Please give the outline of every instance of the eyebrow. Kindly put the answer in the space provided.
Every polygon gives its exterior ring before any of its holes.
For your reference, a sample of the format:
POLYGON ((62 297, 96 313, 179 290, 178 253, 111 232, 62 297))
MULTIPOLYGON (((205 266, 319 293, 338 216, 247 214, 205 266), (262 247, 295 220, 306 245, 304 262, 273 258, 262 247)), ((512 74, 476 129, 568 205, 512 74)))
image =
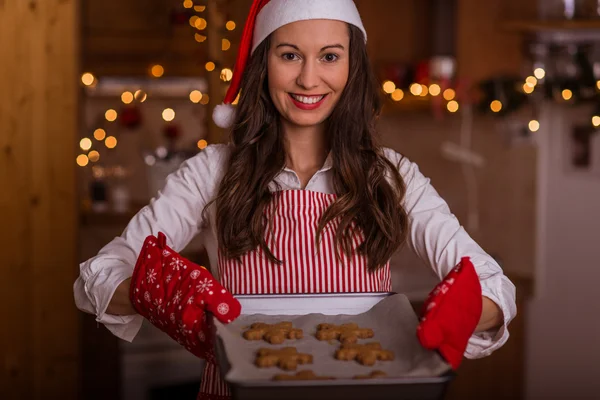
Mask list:
MULTIPOLYGON (((344 46, 340 44, 334 44, 332 45, 328 45, 323 47, 320 51, 324 51, 333 48, 337 48, 343 50, 345 50, 344 46)), ((299 47, 295 45, 288 43, 281 43, 275 48, 286 47, 291 47, 299 51, 300 51, 299 47)))

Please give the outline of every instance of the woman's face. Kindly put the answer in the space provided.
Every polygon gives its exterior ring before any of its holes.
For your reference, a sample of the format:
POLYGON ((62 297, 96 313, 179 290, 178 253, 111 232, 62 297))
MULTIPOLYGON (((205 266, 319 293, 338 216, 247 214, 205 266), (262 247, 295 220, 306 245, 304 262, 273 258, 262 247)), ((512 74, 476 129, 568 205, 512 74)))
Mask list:
POLYGON ((281 116, 292 125, 304 127, 319 125, 329 117, 339 100, 348 80, 349 70, 349 31, 346 22, 327 20, 308 20, 295 22, 281 27, 273 33, 268 59, 268 81, 270 96, 281 116))

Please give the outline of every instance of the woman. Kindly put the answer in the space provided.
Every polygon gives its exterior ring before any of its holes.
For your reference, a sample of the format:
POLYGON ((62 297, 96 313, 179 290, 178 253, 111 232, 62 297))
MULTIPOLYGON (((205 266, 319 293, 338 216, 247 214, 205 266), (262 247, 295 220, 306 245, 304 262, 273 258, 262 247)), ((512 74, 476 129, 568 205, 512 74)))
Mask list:
POLYGON ((232 320, 238 311, 229 293, 238 294, 391 291, 389 258, 407 241, 421 258, 431 266, 443 282, 433 291, 417 335, 425 347, 438 350, 455 369, 464 355, 473 358, 486 356, 507 342, 507 326, 516 313, 514 285, 504 276, 500 267, 468 235, 415 164, 390 149, 381 148, 375 141, 375 122, 380 110, 378 86, 369 64, 365 44, 367 36, 353 0, 255 0, 246 24, 233 79, 224 103, 231 104, 241 90, 237 111, 221 105, 215 110, 215 122, 225 127, 232 124, 231 144, 211 146, 187 162, 167 179, 165 189, 132 219, 124 233, 103 248, 97 256, 81 265, 81 275, 75 284, 75 298, 80 309, 94 314, 118 337, 132 341, 142 322, 141 313, 164 331, 167 324, 183 326, 185 337, 170 333, 189 349, 208 360, 199 398, 228 399, 228 389, 221 380, 209 346, 194 339, 199 335, 204 340, 202 317, 204 307, 234 312, 220 319, 232 320), (155 248, 166 249, 166 239, 177 252, 199 233, 203 237, 210 259, 211 272, 223 285, 213 282, 226 305, 218 309, 202 292, 198 301, 193 295, 167 318, 149 304, 144 309, 144 276, 167 287, 161 294, 166 303, 174 304, 182 281, 187 291, 200 273, 196 267, 176 269, 177 280, 167 270, 156 279, 153 267, 146 259, 155 248))

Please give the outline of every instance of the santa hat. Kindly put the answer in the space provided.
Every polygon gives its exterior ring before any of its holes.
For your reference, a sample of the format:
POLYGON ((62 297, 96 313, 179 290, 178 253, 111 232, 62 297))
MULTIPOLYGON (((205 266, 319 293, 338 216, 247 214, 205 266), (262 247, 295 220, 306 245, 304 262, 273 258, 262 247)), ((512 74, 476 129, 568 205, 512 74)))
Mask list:
POLYGON ((225 128, 232 126, 235 118, 235 109, 232 104, 237 97, 240 88, 241 80, 249 58, 256 48, 274 31, 283 26, 297 21, 319 19, 337 20, 349 23, 361 29, 366 40, 367 35, 358 11, 353 0, 254 0, 250 10, 242 36, 232 79, 224 100, 223 104, 216 106, 212 118, 218 127, 225 128))

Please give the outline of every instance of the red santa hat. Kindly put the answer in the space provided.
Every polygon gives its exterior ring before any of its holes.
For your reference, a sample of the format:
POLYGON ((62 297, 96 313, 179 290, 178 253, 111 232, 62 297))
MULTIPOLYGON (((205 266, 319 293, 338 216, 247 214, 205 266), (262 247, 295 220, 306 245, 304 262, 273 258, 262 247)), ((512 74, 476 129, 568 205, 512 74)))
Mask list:
POLYGON ((297 21, 319 19, 337 20, 349 23, 361 29, 366 40, 367 35, 356 6, 352 0, 254 0, 245 25, 241 40, 230 86, 226 94, 223 104, 217 106, 213 113, 213 119, 217 126, 224 128, 232 127, 235 117, 235 109, 232 104, 235 100, 239 92, 242 77, 249 58, 256 48, 274 31, 283 26, 297 21))

